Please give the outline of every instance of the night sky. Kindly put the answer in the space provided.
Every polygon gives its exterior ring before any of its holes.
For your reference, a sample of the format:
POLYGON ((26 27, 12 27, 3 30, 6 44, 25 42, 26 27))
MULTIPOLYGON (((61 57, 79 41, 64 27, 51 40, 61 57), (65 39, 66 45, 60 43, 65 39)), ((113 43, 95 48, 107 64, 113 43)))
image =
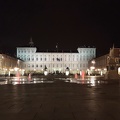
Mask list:
POLYGON ((0 51, 5 52, 11 54, 16 54, 16 47, 23 46, 28 46, 29 41, 31 36, 35 46, 38 48, 38 51, 51 51, 55 50, 56 45, 58 42, 58 49, 64 51, 68 50, 72 51, 76 51, 78 47, 84 46, 93 46, 97 48, 97 56, 103 55, 109 52, 110 47, 112 47, 114 43, 115 47, 120 47, 120 23, 119 25, 120 19, 120 4, 119 0, 81 0, 77 1, 73 0, 74 1, 67 0, 61 1, 63 0, 40 0, 37 2, 29 0, 21 1, 16 0, 12 3, 10 0, 6 2, 1 0, 0 4, 0 51))

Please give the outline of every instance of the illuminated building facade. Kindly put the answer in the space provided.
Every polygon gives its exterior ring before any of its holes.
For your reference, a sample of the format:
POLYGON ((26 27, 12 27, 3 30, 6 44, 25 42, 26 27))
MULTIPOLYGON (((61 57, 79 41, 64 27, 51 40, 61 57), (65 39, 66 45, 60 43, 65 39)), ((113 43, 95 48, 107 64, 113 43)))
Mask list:
POLYGON ((84 70, 86 71, 88 67, 88 61, 96 57, 96 48, 84 47, 78 48, 76 53, 66 52, 37 52, 37 48, 35 47, 29 46, 31 47, 17 47, 17 57, 24 61, 24 68, 26 72, 33 72, 31 71, 43 73, 43 72, 46 68, 48 72, 51 73, 57 73, 55 72, 61 73, 65 73, 66 69, 68 69, 70 73, 78 73, 82 70, 84 70))
POLYGON ((92 66, 93 67, 95 68, 93 70, 102 74, 106 74, 107 71, 113 69, 111 70, 116 70, 120 76, 120 48, 114 48, 114 45, 110 50, 109 54, 104 55, 91 60, 88 62, 89 69, 92 70, 92 66), (94 66, 92 62, 94 60, 95 62, 94 66))
POLYGON ((23 72, 23 61, 19 59, 15 58, 5 54, 0 54, 0 75, 4 75, 7 74, 5 75, 15 74, 16 70, 16 69, 20 71, 21 72, 23 72))

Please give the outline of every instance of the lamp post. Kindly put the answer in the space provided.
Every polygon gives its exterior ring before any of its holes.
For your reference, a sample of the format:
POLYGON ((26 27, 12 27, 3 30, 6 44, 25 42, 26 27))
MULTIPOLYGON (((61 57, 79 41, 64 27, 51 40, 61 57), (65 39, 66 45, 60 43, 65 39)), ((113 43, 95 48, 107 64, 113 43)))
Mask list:
POLYGON ((67 77, 69 74, 69 68, 67 66, 66 71, 65 75, 66 74, 67 77))
POLYGON ((2 55, 2 63, 1 61, 2 65, 2 73, 4 70, 5 65, 4 67, 5 64, 4 61, 4 57, 2 55))
POLYGON ((95 63, 95 60, 91 60, 93 61, 91 62, 93 65, 94 67, 95 63))
POLYGON ((95 70, 95 60, 93 60, 91 61, 92 65, 90 68, 92 72, 92 75, 95 70))
POLYGON ((44 75, 47 76, 48 74, 47 68, 45 64, 44 73, 44 75))

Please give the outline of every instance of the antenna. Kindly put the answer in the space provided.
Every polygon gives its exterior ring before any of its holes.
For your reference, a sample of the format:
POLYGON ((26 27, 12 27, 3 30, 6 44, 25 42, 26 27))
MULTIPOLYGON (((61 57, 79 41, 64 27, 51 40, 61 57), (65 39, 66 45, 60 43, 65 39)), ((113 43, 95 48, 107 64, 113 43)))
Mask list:
POLYGON ((31 48, 32 46, 33 48, 34 44, 32 40, 32 38, 31 36, 29 44, 31 48))
POLYGON ((58 51, 58 44, 57 42, 56 47, 57 53, 58 51))

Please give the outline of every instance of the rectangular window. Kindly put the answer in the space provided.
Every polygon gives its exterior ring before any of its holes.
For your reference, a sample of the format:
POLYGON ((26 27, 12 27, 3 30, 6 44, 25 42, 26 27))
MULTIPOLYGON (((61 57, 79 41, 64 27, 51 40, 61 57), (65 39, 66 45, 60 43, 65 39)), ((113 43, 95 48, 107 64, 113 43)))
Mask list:
POLYGON ((30 67, 30 64, 28 64, 28 67, 30 67))

